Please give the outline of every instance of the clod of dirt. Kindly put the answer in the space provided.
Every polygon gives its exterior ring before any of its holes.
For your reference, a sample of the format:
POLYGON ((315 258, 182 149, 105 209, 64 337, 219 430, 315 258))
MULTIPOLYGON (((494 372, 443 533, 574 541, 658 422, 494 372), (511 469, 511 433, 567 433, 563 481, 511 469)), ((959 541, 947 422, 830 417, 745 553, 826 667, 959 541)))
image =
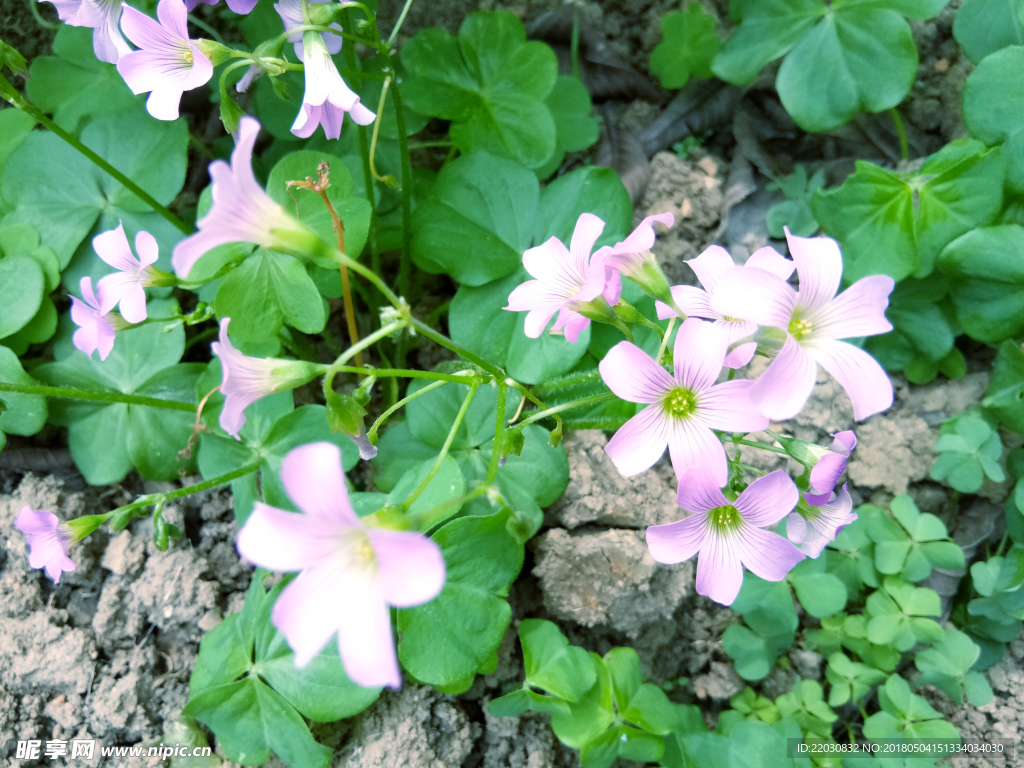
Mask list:
POLYGON ((546 519, 548 525, 573 529, 589 523, 612 527, 639 528, 672 522, 685 516, 676 503, 675 476, 670 466, 663 462, 651 470, 630 478, 621 476, 604 449, 607 442, 605 434, 597 429, 569 433, 564 440, 570 467, 570 480, 565 494, 547 510, 546 519))
POLYGON ((546 608, 555 615, 588 627, 605 624, 635 640, 647 627, 670 618, 675 610, 694 589, 694 567, 691 561, 672 566, 660 565, 649 555, 643 532, 626 529, 569 532, 553 528, 534 541, 537 562, 532 574, 539 579, 546 608))
POLYGON ((701 699, 726 700, 743 690, 745 683, 739 676, 731 663, 720 662, 716 661, 711 663, 709 672, 695 677, 692 682, 692 688, 696 696, 701 699))
POLYGON ((519 717, 492 717, 488 711, 485 700, 483 710, 486 724, 483 736, 484 755, 481 768, 568 768, 579 765, 578 754, 560 744, 553 735, 548 716, 527 713, 519 717))
POLYGON ((471 723, 465 713, 454 700, 427 687, 407 685, 400 691, 384 693, 380 699, 353 722, 351 733, 344 747, 335 755, 332 768, 446 768, 463 765, 473 748, 479 725, 471 723))

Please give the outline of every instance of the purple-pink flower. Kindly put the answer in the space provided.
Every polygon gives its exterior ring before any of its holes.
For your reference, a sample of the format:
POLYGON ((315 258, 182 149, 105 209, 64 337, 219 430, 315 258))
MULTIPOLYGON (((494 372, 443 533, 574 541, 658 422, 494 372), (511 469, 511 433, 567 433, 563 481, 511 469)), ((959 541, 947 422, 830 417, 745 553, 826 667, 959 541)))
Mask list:
POLYGON ((613 246, 603 247, 596 255, 604 258, 604 264, 609 271, 608 280, 617 284, 621 281, 620 274, 629 278, 650 295, 668 298, 668 284, 654 254, 649 250, 653 247, 656 237, 653 226, 654 221, 671 228, 674 223, 674 215, 669 212, 646 217, 626 239, 613 246))
POLYGON ((895 281, 882 274, 863 278, 837 296, 843 268, 839 246, 831 238, 802 238, 786 233, 799 278, 799 291, 795 291, 784 281, 761 268, 745 267, 725 272, 711 299, 712 308, 721 314, 780 329, 786 334, 782 349, 751 389, 751 397, 760 409, 773 420, 791 419, 802 409, 815 384, 818 364, 827 370, 846 391, 851 400, 857 421, 890 408, 894 389, 883 369, 868 353, 842 340, 885 333, 893 329, 884 314, 895 281))
POLYGON ((829 502, 834 488, 839 478, 845 470, 850 455, 857 445, 857 438, 853 431, 849 430, 833 434, 834 440, 830 451, 820 457, 810 472, 809 479, 812 492, 805 496, 808 503, 813 506, 819 506, 829 502))
POLYGON ((141 49, 122 56, 117 63, 118 71, 135 94, 151 92, 146 108, 153 117, 163 120, 178 119, 180 98, 185 91, 197 88, 209 81, 213 72, 213 65, 204 53, 189 39, 187 27, 187 10, 182 0, 160 0, 157 9, 158 23, 150 17, 130 6, 125 6, 121 22, 122 28, 130 41, 141 49))
POLYGON ((376 115, 360 103, 360 97, 346 85, 337 69, 321 33, 307 30, 303 34, 305 89, 302 106, 291 128, 293 134, 308 139, 321 124, 328 139, 339 139, 344 117, 347 111, 358 125, 368 125, 374 121, 376 115))
MULTIPOLYGON (((257 0, 227 0, 227 5, 232 12, 242 15, 248 15, 257 4, 257 0)), ((185 6, 189 12, 193 11, 197 5, 204 4, 215 5, 219 3, 219 0, 184 0, 185 6)))
POLYGON ((688 472, 680 479, 678 502, 681 507, 695 514, 675 523, 648 527, 646 537, 651 555, 658 562, 676 564, 699 554, 696 577, 697 592, 727 606, 735 600, 743 581, 743 566, 761 578, 770 581, 780 581, 804 557, 792 543, 775 533, 763 529, 776 523, 793 509, 799 499, 799 491, 784 470, 778 470, 756 480, 733 501, 726 497, 710 475, 698 468, 688 472))
POLYGON ((117 228, 97 235, 92 241, 94 250, 103 261, 119 271, 105 276, 98 281, 97 289, 101 297, 100 310, 105 315, 120 303, 120 314, 130 323, 141 323, 147 316, 145 288, 156 284, 159 280, 159 272, 150 266, 158 260, 158 246, 154 237, 149 232, 139 231, 136 236, 135 245, 139 255, 138 259, 132 254, 122 223, 117 228))
POLYGON ((175 246, 172 257, 173 268, 180 277, 185 277, 197 260, 214 247, 231 242, 251 242, 266 248, 307 255, 319 246, 319 238, 303 224, 286 213, 283 207, 274 201, 257 182, 252 170, 252 152, 261 125, 256 119, 246 116, 239 121, 238 135, 230 166, 220 159, 210 164, 209 171, 212 181, 212 205, 208 213, 197 222, 198 232, 185 238, 175 246))
POLYGON ((634 475, 652 466, 668 447, 677 477, 697 466, 722 487, 728 479, 728 464, 724 447, 714 431, 749 432, 766 428, 769 420, 755 408, 748 395, 752 381, 737 380, 714 384, 723 366, 727 341, 724 331, 702 320, 690 318, 679 328, 674 347, 674 376, 632 343, 621 342, 610 350, 598 366, 606 385, 619 397, 631 402, 649 405, 630 419, 610 440, 605 449, 623 476, 634 475))
POLYGON ((601 251, 591 256, 594 244, 603 231, 605 224, 599 217, 589 213, 584 213, 579 216, 568 250, 558 238, 552 237, 541 245, 528 249, 523 256, 523 264, 528 273, 535 278, 520 285, 510 294, 505 310, 528 312, 525 321, 525 335, 537 339, 544 331, 552 317, 558 313, 553 331, 563 330, 567 341, 576 342, 580 334, 590 323, 590 319, 579 313, 582 305, 597 300, 601 295, 610 306, 617 302, 621 292, 621 284, 616 273, 614 281, 606 279, 608 274, 601 251))
MULTIPOLYGON (((831 493, 828 503, 799 508, 787 517, 787 535, 790 540, 799 545, 799 549, 811 558, 818 558, 826 545, 834 540, 843 527, 852 523, 857 519, 857 514, 852 512, 853 502, 845 483, 839 493, 831 493)), ((810 505, 810 496, 805 493, 805 499, 810 505)))
POLYGON ((28 505, 24 505, 15 519, 15 527, 26 535, 30 549, 29 564, 32 569, 44 569, 55 584, 59 582, 61 573, 75 571, 75 564, 67 555, 69 545, 74 541, 74 537, 68 525, 62 522, 52 513, 41 510, 34 510, 28 505))
POLYGON ((71 313, 72 321, 80 327, 73 333, 73 345, 90 357, 94 351, 99 350, 100 360, 105 360, 113 348, 115 333, 109 318, 109 311, 103 311, 101 301, 94 293, 90 277, 83 277, 80 283, 82 298, 70 296, 72 302, 71 313))
MULTIPOLYGON (((274 7, 282 20, 285 30, 289 31, 296 27, 304 25, 301 0, 281 0, 281 2, 275 3, 274 7)), ((343 39, 340 35, 327 32, 322 35, 329 54, 336 55, 341 51, 343 39)), ((293 43, 295 53, 300 62, 304 60, 303 31, 296 31, 288 35, 287 41, 293 43)), ((335 22, 331 22, 330 27, 342 33, 342 26, 335 22)), ((309 4, 319 4, 330 2, 332 0, 310 0, 309 4)))
POLYGON ((56 7, 60 20, 72 26, 94 28, 93 39, 94 53, 100 61, 116 64, 121 56, 128 54, 131 50, 121 35, 118 24, 122 13, 122 0, 48 0, 56 7))
POLYGON ((295 654, 295 666, 304 668, 337 633, 340 655, 348 676, 361 687, 401 687, 401 678, 393 640, 389 607, 408 608, 430 601, 440 593, 445 581, 446 565, 438 544, 417 532, 364 527, 351 506, 341 466, 340 449, 330 442, 306 444, 290 451, 283 460, 280 475, 285 490, 302 513, 287 512, 259 502, 237 536, 237 551, 253 564, 279 572, 300 571, 299 575, 282 591, 273 608, 271 621, 284 635, 295 654))
MULTIPOLYGON (((753 335, 758 329, 755 323, 724 316, 711 307, 711 297, 724 274, 736 266, 727 251, 720 246, 712 245, 697 257, 686 262, 694 271, 702 287, 686 286, 672 286, 671 293, 677 307, 687 315, 711 320, 726 331, 730 346, 753 335)), ((746 266, 762 269, 784 280, 788 280, 794 269, 794 264, 780 255, 770 246, 757 251, 749 257, 746 266)), ((729 368, 739 368, 750 362, 757 348, 757 341, 749 341, 735 347, 727 354, 724 365, 729 368)), ((677 316, 676 312, 667 304, 659 301, 655 304, 659 320, 677 316)))

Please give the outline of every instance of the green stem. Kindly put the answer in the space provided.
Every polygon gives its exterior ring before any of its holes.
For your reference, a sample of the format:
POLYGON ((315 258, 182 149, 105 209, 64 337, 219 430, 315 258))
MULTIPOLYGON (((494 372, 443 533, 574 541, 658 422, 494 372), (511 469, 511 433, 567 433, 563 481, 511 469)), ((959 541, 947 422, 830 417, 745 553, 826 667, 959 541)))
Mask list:
POLYGON ((427 379, 445 382, 450 382, 466 384, 469 380, 467 376, 412 369, 375 368, 369 367, 345 366, 338 366, 338 372, 351 373, 362 375, 371 375, 381 378, 394 377, 427 379))
POLYGON ((375 421, 366 434, 371 443, 376 444, 377 434, 379 428, 390 415, 409 402, 449 382, 444 380, 439 380, 427 385, 397 402, 382 413, 375 421))
POLYGON ((403 501, 401 507, 406 513, 418 497, 422 494, 439 470, 470 405, 480 382, 473 381, 446 439, 433 465, 427 475, 418 487, 403 501))
POLYGON ((184 402, 147 397, 114 392, 36 385, 28 385, 5 382, 0 382, 0 392, 5 392, 94 401, 110 403, 123 403, 135 405, 149 406, 194 413, 197 409, 196 405, 184 402))
POLYGON ((662 338, 656 358, 656 363, 661 364, 676 321, 675 317, 670 318, 669 324, 662 338))
POLYGON ((788 455, 784 449, 758 442, 741 439, 735 439, 735 438, 730 441, 734 444, 758 448, 784 455, 788 455))
MULTIPOLYGON (((512 379, 507 379, 506 382, 515 388, 529 400, 543 410, 548 407, 529 390, 528 388, 512 379)), ((554 414, 556 425, 556 431, 559 435, 562 433, 563 423, 560 416, 554 414)))
POLYGON ((579 7, 574 4, 573 15, 573 24, 571 32, 570 49, 571 67, 573 77, 582 82, 581 69, 579 59, 579 52, 580 30, 579 7))
POLYGON ((403 108, 396 74, 390 62, 390 56, 385 56, 385 62, 393 77, 391 89, 396 118, 399 146, 401 158, 401 195, 402 217, 402 244, 398 280, 399 294, 408 297, 411 268, 410 246, 411 237, 412 170, 403 108))
POLYGON ((165 493, 149 494, 132 503, 118 508, 107 513, 110 517, 116 514, 162 503, 226 484, 238 478, 251 473, 261 468, 262 459, 236 470, 187 487, 165 493))
POLYGON ((506 398, 508 385, 506 381, 500 381, 498 385, 498 395, 495 431, 489 467, 485 480, 485 487, 490 486, 494 481, 498 472, 500 459, 503 446, 505 427, 505 414, 506 398))
POLYGON ((499 380, 505 380, 505 374, 502 369, 492 364, 440 334, 434 331, 421 321, 412 317, 412 323, 415 330, 423 335, 457 354, 470 362, 475 364, 499 380))
POLYGON ((453 146, 453 142, 445 140, 446 141, 427 141, 409 145, 410 150, 433 148, 442 148, 440 147, 448 148, 453 146))
MULTIPOLYGON (((190 13, 186 15, 188 22, 205 32, 219 44, 224 45, 225 41, 218 31, 194 15, 190 13)), ((30 0, 32 3, 34 0, 30 0)))
POLYGON ((0 75, 0 91, 9 103, 32 117, 88 158, 96 165, 118 181, 125 187, 130 190, 141 200, 187 236, 193 229, 122 173, 84 144, 76 137, 62 128, 50 119, 38 108, 22 96, 3 75, 0 75))
MULTIPOLYGON (((473 490, 457 498, 450 499, 415 516, 415 520, 431 520, 431 529, 435 529, 446 520, 440 513, 452 508, 461 506, 484 494, 488 491, 488 487, 481 485, 473 490)), ((419 528, 419 525, 415 525, 414 528, 419 528)))
POLYGON ((615 399, 615 395, 609 392, 582 398, 545 409, 541 411, 534 413, 519 424, 516 428, 522 430, 526 426, 548 416, 552 416, 563 411, 570 410, 575 408, 609 401, 615 399))
POLYGON ((390 49, 396 38, 404 22, 412 4, 413 0, 407 0, 397 21, 393 30, 385 44, 390 49))
POLYGON ((889 110, 892 117, 897 131, 900 146, 901 156, 904 161, 909 161, 909 146, 907 132, 903 121, 898 109, 895 107, 889 110))

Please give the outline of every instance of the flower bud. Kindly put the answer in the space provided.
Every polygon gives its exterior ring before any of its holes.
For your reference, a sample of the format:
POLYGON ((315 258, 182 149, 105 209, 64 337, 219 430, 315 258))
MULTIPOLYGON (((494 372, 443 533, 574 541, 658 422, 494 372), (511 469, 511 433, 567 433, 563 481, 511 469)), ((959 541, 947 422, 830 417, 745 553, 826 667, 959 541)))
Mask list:
POLYGON ((363 420, 366 414, 365 410, 356 399, 350 396, 328 391, 326 397, 327 416, 329 427, 332 432, 340 432, 346 435, 357 445, 362 459, 367 460, 374 458, 377 454, 377 448, 368 440, 363 420))

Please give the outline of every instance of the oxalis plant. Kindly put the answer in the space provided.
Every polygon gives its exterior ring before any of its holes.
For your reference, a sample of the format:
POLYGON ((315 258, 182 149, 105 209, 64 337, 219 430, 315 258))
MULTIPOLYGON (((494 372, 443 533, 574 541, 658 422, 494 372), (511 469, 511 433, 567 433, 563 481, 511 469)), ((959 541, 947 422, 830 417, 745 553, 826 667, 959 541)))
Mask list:
MULTIPOLYGON (((900 495, 886 508, 854 505, 842 476, 858 441, 852 429, 821 446, 766 430, 801 413, 823 368, 843 387, 859 422, 892 406, 894 389, 872 350, 952 374, 953 318, 979 340, 1003 343, 983 409, 944 426, 934 476, 967 493, 1004 475, 997 423, 1018 429, 1022 369, 1017 324, 1001 315, 1016 293, 975 312, 965 300, 1002 276, 966 279, 947 290, 931 274, 996 251, 967 247, 964 237, 1016 243, 1016 131, 992 94, 1017 98, 1005 75, 1019 53, 1012 37, 993 51, 968 0, 957 36, 981 62, 967 91, 976 138, 955 142, 908 175, 865 166, 835 191, 818 174, 779 184, 794 204, 772 216, 792 258, 765 247, 740 266, 717 245, 688 262, 700 286, 670 286, 650 249, 673 214, 650 215, 634 228, 630 197, 613 170, 589 166, 557 175, 566 155, 593 146, 599 133, 587 92, 510 12, 472 13, 456 34, 428 28, 394 48, 409 2, 385 40, 372 4, 228 1, 245 41, 228 45, 181 0, 138 8, 107 0, 54 3, 62 20, 52 55, 32 62, 0 43, 0 91, 14 108, 0 112, 0 439, 64 426, 75 463, 90 484, 116 483, 129 474, 191 483, 72 521, 25 506, 14 525, 28 539, 29 563, 55 582, 75 567, 73 545, 103 526, 115 531, 148 516, 157 549, 183 534, 162 516, 169 501, 228 484, 233 494, 239 556, 257 567, 243 607, 204 636, 182 718, 193 739, 205 725, 227 759, 256 766, 275 753, 293 768, 328 765, 332 751, 316 741, 309 725, 354 716, 405 679, 460 694, 497 665, 497 648, 512 619, 507 594, 523 565, 524 547, 569 481, 563 431, 595 427, 613 433, 605 450, 622 476, 646 472, 668 452, 678 483, 679 522, 647 528, 650 555, 670 567, 696 558, 696 592, 737 611, 722 641, 740 676, 754 683, 787 661, 796 640, 827 658, 826 685, 807 679, 772 702, 749 687, 732 699, 711 731, 698 708, 671 700, 671 687, 644 682, 636 651, 618 647, 601 656, 572 645, 553 623, 528 618, 519 623, 525 682, 489 703, 495 717, 541 711, 586 766, 609 766, 620 757, 670 766, 733 765, 755 753, 770 765, 834 765, 858 744, 936 739, 957 745, 959 735, 918 691, 926 684, 981 706, 993 696, 983 674, 1021 629, 1024 539, 1017 506, 1007 508, 1008 541, 971 567, 970 597, 950 608, 924 583, 936 568, 955 572, 968 564, 942 522, 900 495), (213 96, 228 135, 209 150, 179 116, 181 97, 219 74, 213 96), (184 186, 190 140, 209 154, 210 184, 194 203, 169 207, 184 186), (447 274, 460 286, 448 305, 423 307, 428 274, 447 274), (896 223, 870 213, 881 183, 904 205, 896 223), (751 450, 793 459, 797 477, 747 464, 751 450), (408 362, 418 344, 446 351, 430 371, 408 362), (415 150, 448 152, 439 172, 412 167, 415 150), (885 262, 872 247, 885 240, 900 257, 885 262), (921 318, 948 325, 938 338, 921 318), (856 225, 867 214, 884 234, 856 225), (854 205, 863 182, 871 205, 854 205), (331 329, 332 301, 345 322, 331 329), (796 605, 814 622, 802 632, 796 605), (191 38, 190 23, 216 39, 191 38)), ((699 6, 667 15, 651 67, 672 88, 695 76, 749 83, 766 63, 784 56, 777 84, 783 104, 806 130, 831 130, 860 111, 893 109, 910 88, 917 61, 906 19, 935 15, 943 2, 734 2, 735 33, 724 42, 699 6), (819 78, 821 60, 863 60, 864 67, 831 67, 819 78)), ((1024 476, 1024 460, 1011 456, 1012 477, 1024 476)))

